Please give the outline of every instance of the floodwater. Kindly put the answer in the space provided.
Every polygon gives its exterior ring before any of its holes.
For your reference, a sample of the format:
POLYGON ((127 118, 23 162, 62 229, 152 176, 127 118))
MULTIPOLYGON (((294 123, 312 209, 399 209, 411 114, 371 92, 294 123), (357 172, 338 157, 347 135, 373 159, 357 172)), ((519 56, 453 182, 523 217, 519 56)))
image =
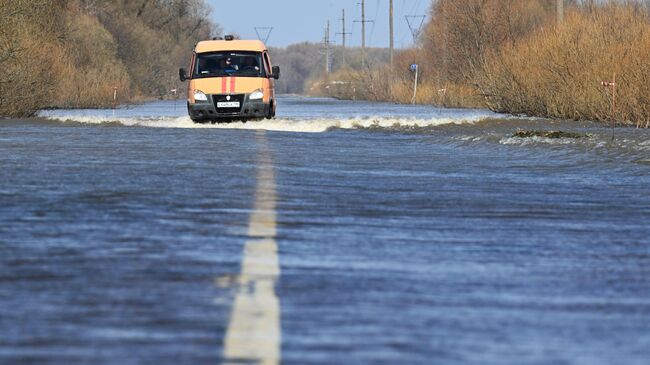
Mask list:
POLYGON ((650 347, 650 131, 618 128, 613 142, 610 130, 598 124, 513 118, 478 110, 441 110, 436 108, 283 96, 276 120, 222 125, 194 125, 185 115, 183 102, 164 101, 112 110, 44 111, 38 119, 0 122, 0 364, 437 364, 649 364, 650 347), (564 130, 588 134, 582 139, 513 138, 518 129, 564 130))

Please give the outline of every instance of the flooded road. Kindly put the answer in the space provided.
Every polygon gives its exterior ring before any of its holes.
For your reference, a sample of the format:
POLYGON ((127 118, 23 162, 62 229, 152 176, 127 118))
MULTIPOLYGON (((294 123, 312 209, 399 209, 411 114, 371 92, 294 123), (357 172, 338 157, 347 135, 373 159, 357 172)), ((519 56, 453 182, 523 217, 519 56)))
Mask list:
POLYGON ((182 102, 159 102, 112 111, 46 111, 38 119, 0 123, 0 364, 646 364, 650 355, 650 179, 650 131, 618 130, 612 143, 610 130, 597 124, 518 119, 478 110, 443 110, 427 107, 286 97, 279 102, 278 120, 221 125, 194 125, 186 116, 182 102), (564 130, 588 134, 582 139, 513 138, 518 129, 564 130))

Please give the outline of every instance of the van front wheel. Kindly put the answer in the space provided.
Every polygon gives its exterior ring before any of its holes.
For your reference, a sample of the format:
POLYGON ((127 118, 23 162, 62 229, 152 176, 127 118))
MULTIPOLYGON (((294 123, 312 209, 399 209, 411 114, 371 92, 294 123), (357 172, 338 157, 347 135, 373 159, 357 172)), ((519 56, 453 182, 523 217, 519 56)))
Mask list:
POLYGON ((267 114, 266 119, 273 119, 275 116, 275 106, 274 101, 271 101, 270 105, 269 106, 269 110, 267 114))

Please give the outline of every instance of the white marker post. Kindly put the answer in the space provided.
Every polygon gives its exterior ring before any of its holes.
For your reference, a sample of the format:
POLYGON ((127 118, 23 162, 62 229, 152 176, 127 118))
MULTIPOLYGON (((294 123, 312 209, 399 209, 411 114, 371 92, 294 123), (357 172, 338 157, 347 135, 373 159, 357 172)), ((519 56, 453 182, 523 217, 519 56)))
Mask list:
POLYGON ((414 78, 414 91, 412 99, 412 104, 414 104, 416 103, 417 91, 419 68, 418 64, 413 64, 410 66, 410 70, 415 73, 414 78))
POLYGON ((176 111, 176 106, 178 98, 177 95, 177 89, 175 88, 170 90, 171 93, 174 97, 174 111, 176 111))
POLYGON ((441 107, 444 105, 444 101, 446 96, 447 90, 447 88, 438 89, 437 93, 438 93, 439 104, 438 102, 439 107, 441 107))
POLYGON ((116 109, 117 107, 117 92, 118 88, 116 87, 114 87, 113 90, 114 91, 113 98, 113 109, 116 109))

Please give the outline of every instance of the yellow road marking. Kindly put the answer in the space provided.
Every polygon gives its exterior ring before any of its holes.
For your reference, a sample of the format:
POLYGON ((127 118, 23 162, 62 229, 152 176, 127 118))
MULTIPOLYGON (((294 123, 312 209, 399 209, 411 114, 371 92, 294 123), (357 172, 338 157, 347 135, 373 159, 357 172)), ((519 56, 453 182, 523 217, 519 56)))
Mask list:
POLYGON ((271 151, 264 131, 258 131, 256 136, 259 147, 258 154, 258 179, 255 197, 254 211, 250 218, 248 233, 251 238, 245 246, 239 285, 224 343, 224 365, 246 364, 275 365, 280 363, 281 351, 280 304, 275 292, 275 285, 280 273, 277 242, 275 241, 276 231, 276 208, 277 196, 271 151))

